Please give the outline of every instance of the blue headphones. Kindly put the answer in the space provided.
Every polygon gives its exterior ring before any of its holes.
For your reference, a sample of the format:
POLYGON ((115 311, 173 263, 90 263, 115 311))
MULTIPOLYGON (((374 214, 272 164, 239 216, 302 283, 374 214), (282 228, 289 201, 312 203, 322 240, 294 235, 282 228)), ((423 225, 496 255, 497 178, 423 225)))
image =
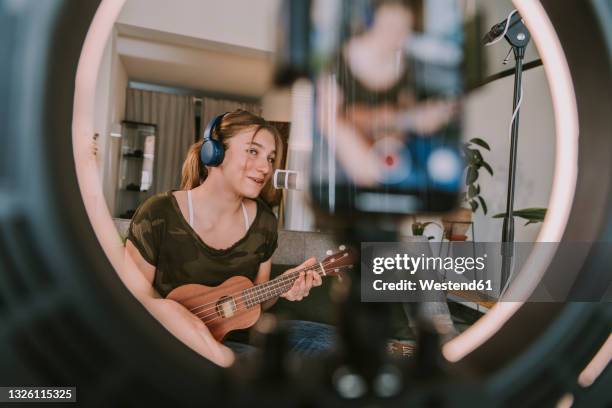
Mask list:
POLYGON ((200 157, 203 164, 207 166, 211 166, 215 167, 220 165, 223 161, 224 157, 224 148, 222 142, 212 138, 212 134, 223 118, 228 112, 226 112, 217 116, 208 123, 204 133, 202 147, 200 153, 200 157))

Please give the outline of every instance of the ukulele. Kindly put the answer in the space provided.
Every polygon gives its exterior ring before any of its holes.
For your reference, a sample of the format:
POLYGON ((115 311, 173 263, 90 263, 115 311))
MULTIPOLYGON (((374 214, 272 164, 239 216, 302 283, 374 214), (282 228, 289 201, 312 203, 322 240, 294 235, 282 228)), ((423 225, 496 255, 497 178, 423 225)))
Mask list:
POLYGON ((179 303, 204 322, 216 340, 221 341, 231 331, 250 327, 256 323, 261 314, 261 303, 285 293, 290 290, 294 283, 298 279, 300 272, 313 271, 323 277, 328 276, 340 276, 343 270, 352 268, 355 261, 355 254, 343 246, 339 246, 340 251, 327 257, 317 264, 299 269, 277 277, 266 282, 256 285, 249 279, 243 276, 235 276, 228 279, 219 286, 211 287, 199 284, 185 284, 174 289, 165 297, 179 303))

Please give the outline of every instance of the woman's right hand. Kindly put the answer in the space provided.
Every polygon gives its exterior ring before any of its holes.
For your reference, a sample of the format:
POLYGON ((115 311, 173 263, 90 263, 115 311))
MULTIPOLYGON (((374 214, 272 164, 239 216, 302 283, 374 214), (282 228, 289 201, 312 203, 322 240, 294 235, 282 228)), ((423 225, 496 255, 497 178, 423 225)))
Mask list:
POLYGON ((121 279, 134 295, 161 324, 177 338, 195 351, 216 364, 225 367, 230 366, 235 358, 231 349, 216 341, 204 323, 180 304, 173 300, 160 298, 158 293, 153 288, 153 280, 156 268, 145 261, 129 239, 126 246, 124 267, 119 271, 121 279))
POLYGON ((202 355, 216 364, 225 367, 230 366, 234 361, 235 357, 233 352, 226 346, 217 341, 203 322, 176 301, 168 299, 149 299, 144 302, 147 309, 174 335, 195 351, 202 355))

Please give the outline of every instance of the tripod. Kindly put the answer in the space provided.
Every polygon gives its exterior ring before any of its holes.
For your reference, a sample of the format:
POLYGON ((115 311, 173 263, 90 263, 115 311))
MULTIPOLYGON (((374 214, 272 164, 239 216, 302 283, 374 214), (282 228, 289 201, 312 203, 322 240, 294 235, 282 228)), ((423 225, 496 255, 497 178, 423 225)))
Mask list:
POLYGON ((510 20, 508 29, 506 30, 505 38, 511 46, 515 59, 514 92, 509 163, 509 170, 507 186, 507 195, 505 216, 503 221, 502 236, 502 249, 501 247, 502 263, 500 289, 500 295, 502 295, 512 271, 512 260, 514 253, 514 223, 513 212, 516 170, 516 165, 519 123, 519 113, 522 96, 522 85, 523 63, 526 47, 530 40, 530 34, 523 22, 519 14, 515 13, 510 20))

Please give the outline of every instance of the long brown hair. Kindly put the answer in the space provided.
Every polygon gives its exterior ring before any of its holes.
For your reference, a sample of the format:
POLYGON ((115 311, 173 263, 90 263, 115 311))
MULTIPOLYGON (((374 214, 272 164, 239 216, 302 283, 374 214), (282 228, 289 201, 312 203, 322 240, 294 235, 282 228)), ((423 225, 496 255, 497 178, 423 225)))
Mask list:
MULTIPOLYGON (((274 136, 275 142, 276 154, 273 168, 277 169, 282 161, 283 147, 282 140, 277 129, 261 117, 242 109, 238 109, 234 111, 226 114, 211 135, 213 139, 220 140, 226 151, 228 147, 227 141, 243 130, 249 128, 256 128, 252 138, 261 130, 267 130, 274 136)), ((189 149, 185 160, 182 167, 181 190, 187 190, 192 189, 202 184, 206 178, 208 174, 206 166, 200 161, 200 153, 203 143, 203 139, 192 145, 189 149)), ((272 197, 274 189, 269 181, 262 191, 261 196, 268 202, 268 197, 272 197)))

